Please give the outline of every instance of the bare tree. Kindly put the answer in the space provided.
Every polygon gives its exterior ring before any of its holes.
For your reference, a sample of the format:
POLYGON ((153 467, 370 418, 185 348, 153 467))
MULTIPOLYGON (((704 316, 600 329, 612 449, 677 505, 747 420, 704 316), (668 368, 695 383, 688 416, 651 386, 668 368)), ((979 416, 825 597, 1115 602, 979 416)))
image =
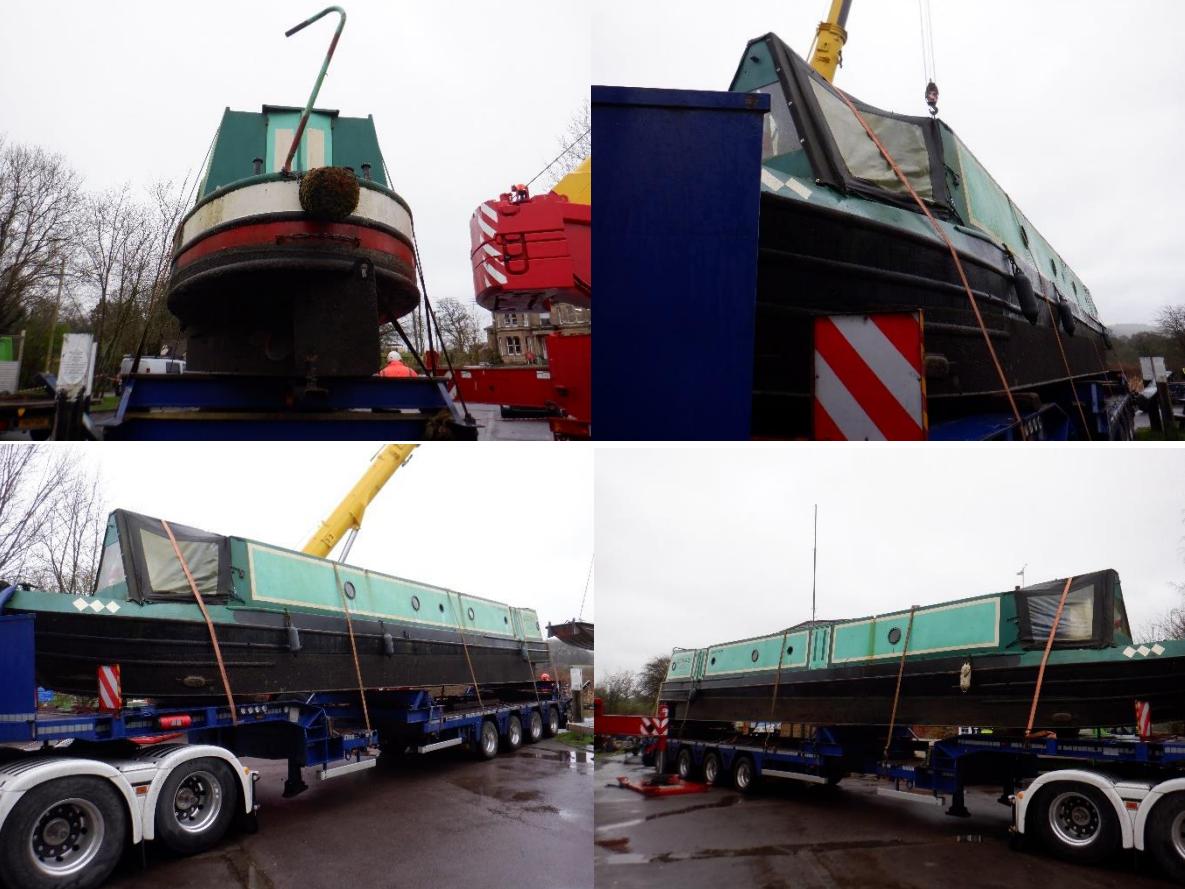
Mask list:
POLYGON ((556 138, 561 153, 548 168, 547 175, 542 179, 546 184, 542 191, 550 190, 566 175, 592 154, 592 136, 591 107, 587 98, 580 108, 573 114, 566 127, 564 133, 556 138))
POLYGON ((49 512, 44 530, 35 553, 30 580, 40 587, 73 594, 89 594, 94 590, 106 524, 106 512, 98 476, 91 477, 81 472, 71 472, 56 503, 49 512))
POLYGON ((71 238, 79 184, 78 176, 59 155, 48 153, 39 148, 5 144, 0 138, 0 331, 11 329, 22 318, 25 302, 30 295, 57 277, 71 238))
POLYGON ((1185 352, 1185 304, 1175 306, 1165 306, 1159 312, 1156 319, 1157 326, 1161 334, 1174 340, 1182 351, 1185 352))
POLYGON ((670 666, 670 655, 653 657, 645 664, 637 678, 637 694, 644 701, 655 702, 658 698, 661 686, 665 680, 670 666))
POLYGON ((622 712, 623 708, 631 705, 637 691, 637 678, 633 672, 628 670, 621 670, 607 675, 598 683, 595 689, 596 696, 601 699, 605 711, 611 713, 622 712))
POLYGON ((0 445, 0 578, 12 583, 37 566, 36 552, 43 540, 55 511, 65 497, 72 479, 70 454, 62 451, 53 451, 42 445, 11 443, 0 445))
POLYGON ((482 343, 482 331, 473 304, 465 304, 453 298, 445 298, 435 305, 435 314, 444 346, 455 360, 475 360, 482 343))

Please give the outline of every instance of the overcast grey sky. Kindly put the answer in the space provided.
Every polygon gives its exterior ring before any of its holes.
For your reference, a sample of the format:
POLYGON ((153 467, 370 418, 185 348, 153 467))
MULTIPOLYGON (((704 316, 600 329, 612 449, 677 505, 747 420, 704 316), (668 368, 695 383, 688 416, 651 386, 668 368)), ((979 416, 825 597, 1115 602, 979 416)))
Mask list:
MULTIPOLYGON (((557 446, 553 443, 489 443, 478 446, 465 443, 432 443, 421 446, 372 502, 348 560, 353 565, 536 609, 545 625, 577 616, 592 556, 592 452, 589 448, 557 446)), ((235 443, 122 443, 118 445, 70 445, 82 461, 99 469, 108 508, 124 508, 207 530, 299 549, 367 468, 379 443, 235 443)), ((592 620, 593 606, 590 592, 584 618, 592 620)))
MULTIPOLYGON (((394 189, 409 202, 415 219, 431 298, 473 300, 468 219, 478 204, 517 182, 527 181, 555 155, 570 120, 587 99, 589 79, 588 11, 578 0, 515 0, 511 5, 462 0, 444 3, 347 0, 348 21, 316 104, 352 117, 372 114, 394 189)), ((304 106, 338 19, 333 14, 286 40, 283 32, 326 6, 321 0, 302 2, 65 2, 61 0, 15 0, 5 3, 0 38, 0 132, 14 142, 35 144, 64 154, 94 189, 183 177, 199 168, 225 107, 253 111, 265 103, 304 106)))
POLYGON ((635 668, 675 647, 694 647, 774 632, 810 617, 813 503, 819 504, 818 617, 827 619, 857 617, 1012 588, 1023 565, 1027 584, 1107 568, 1119 571, 1129 616, 1136 628, 1183 601, 1171 584, 1185 581, 1185 449, 1143 448, 936 446, 851 447, 746 445, 727 448, 598 449, 596 457, 596 591, 599 607, 597 661, 600 672, 635 668))
MULTIPOLYGON (((1179 42, 1185 30, 1185 4, 1175 0, 931 0, 940 115, 959 134, 1028 217, 1088 285, 1105 323, 1150 322, 1161 305, 1185 303, 1185 240, 1180 223, 1185 181, 1179 174, 1185 134, 1185 58, 1179 42)), ((808 52, 818 21, 828 12, 829 0, 741 0, 724 4, 705 0, 597 0, 592 20, 592 78, 597 84, 726 90, 748 40, 773 30, 799 54, 808 52)), ((854 0, 848 23, 849 38, 836 83, 850 94, 876 106, 904 113, 925 114, 918 0, 854 0)))

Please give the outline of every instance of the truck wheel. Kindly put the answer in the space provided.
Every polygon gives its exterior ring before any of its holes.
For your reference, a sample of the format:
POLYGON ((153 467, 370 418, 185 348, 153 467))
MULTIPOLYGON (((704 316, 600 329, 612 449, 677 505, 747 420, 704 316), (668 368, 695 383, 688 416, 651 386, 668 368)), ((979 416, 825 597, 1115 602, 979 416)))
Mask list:
POLYGON ((51 780, 25 793, 9 815, 0 834, 0 883, 14 889, 89 889, 104 882, 118 862, 125 844, 127 815, 124 800, 108 780, 94 776, 79 776, 51 780))
POLYGON ((544 728, 544 735, 547 737, 555 736, 559 731, 559 712, 557 708, 549 705, 547 713, 547 719, 544 728))
POLYGON ((498 752, 499 742, 499 735, 497 727, 493 721, 485 720, 482 724, 478 741, 477 753, 479 758, 487 760, 494 758, 498 752))
POLYGON ((756 781, 755 767, 752 759, 747 756, 739 756, 734 764, 732 774, 734 788, 742 793, 750 793, 756 781))
POLYGON ((705 782, 710 785, 715 785, 719 782, 721 773, 721 761, 719 755, 713 751, 708 751, 704 758, 703 769, 705 782))
POLYGON ((694 772, 694 763, 692 753, 689 748, 685 747, 679 751, 676 762, 677 772, 679 777, 684 780, 689 780, 694 772))
POLYGON ((505 739, 505 746, 508 751, 513 751, 518 749, 523 744, 523 730, 521 720, 517 715, 512 715, 508 717, 505 739))
POLYGON ((237 794, 234 784, 235 777, 226 762, 216 758, 202 758, 186 762, 173 769, 161 788, 155 812, 155 835, 166 847, 180 854, 194 854, 208 849, 222 838, 233 819, 237 794))
POLYGON ((1150 851, 1154 859, 1169 878, 1178 883, 1185 882, 1185 793, 1178 792, 1167 796, 1156 804, 1148 818, 1145 835, 1146 848, 1150 851))
POLYGON ((1110 802, 1097 788, 1078 782, 1055 782, 1042 789, 1038 798, 1034 801, 1038 832, 1048 849, 1060 857, 1082 863, 1099 863, 1111 856, 1119 846, 1120 832, 1116 817, 1110 802))
POLYGON ((527 732, 525 740, 530 743, 536 742, 542 738, 544 731, 543 719, 538 710, 533 710, 530 714, 527 726, 527 732))

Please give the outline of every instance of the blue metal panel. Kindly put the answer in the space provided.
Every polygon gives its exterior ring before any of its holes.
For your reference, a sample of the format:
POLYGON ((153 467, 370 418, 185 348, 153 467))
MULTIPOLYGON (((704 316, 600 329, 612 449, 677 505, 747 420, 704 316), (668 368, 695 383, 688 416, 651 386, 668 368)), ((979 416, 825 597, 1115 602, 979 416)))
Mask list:
POLYGON ((750 435, 760 187, 760 160, 763 117, 770 105, 765 94, 717 93, 593 86, 592 95, 599 173, 594 178, 594 267, 598 279, 597 332, 593 342, 593 389, 597 419, 594 432, 597 439, 747 439, 750 435))
POLYGON ((0 742, 23 741, 32 739, 32 725, 36 711, 36 689, 34 673, 33 615, 0 615, 0 742))

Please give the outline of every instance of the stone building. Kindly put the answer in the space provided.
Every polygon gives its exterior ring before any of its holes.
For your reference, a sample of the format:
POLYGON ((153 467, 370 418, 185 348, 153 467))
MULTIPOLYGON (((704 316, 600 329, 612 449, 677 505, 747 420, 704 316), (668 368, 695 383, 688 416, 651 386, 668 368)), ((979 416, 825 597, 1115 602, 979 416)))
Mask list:
POLYGON ((486 328, 488 342, 491 350, 496 350, 503 364, 547 364, 547 336, 556 333, 563 335, 586 334, 591 333, 591 311, 564 304, 553 306, 552 311, 532 312, 500 311, 493 313, 494 323, 486 328))

